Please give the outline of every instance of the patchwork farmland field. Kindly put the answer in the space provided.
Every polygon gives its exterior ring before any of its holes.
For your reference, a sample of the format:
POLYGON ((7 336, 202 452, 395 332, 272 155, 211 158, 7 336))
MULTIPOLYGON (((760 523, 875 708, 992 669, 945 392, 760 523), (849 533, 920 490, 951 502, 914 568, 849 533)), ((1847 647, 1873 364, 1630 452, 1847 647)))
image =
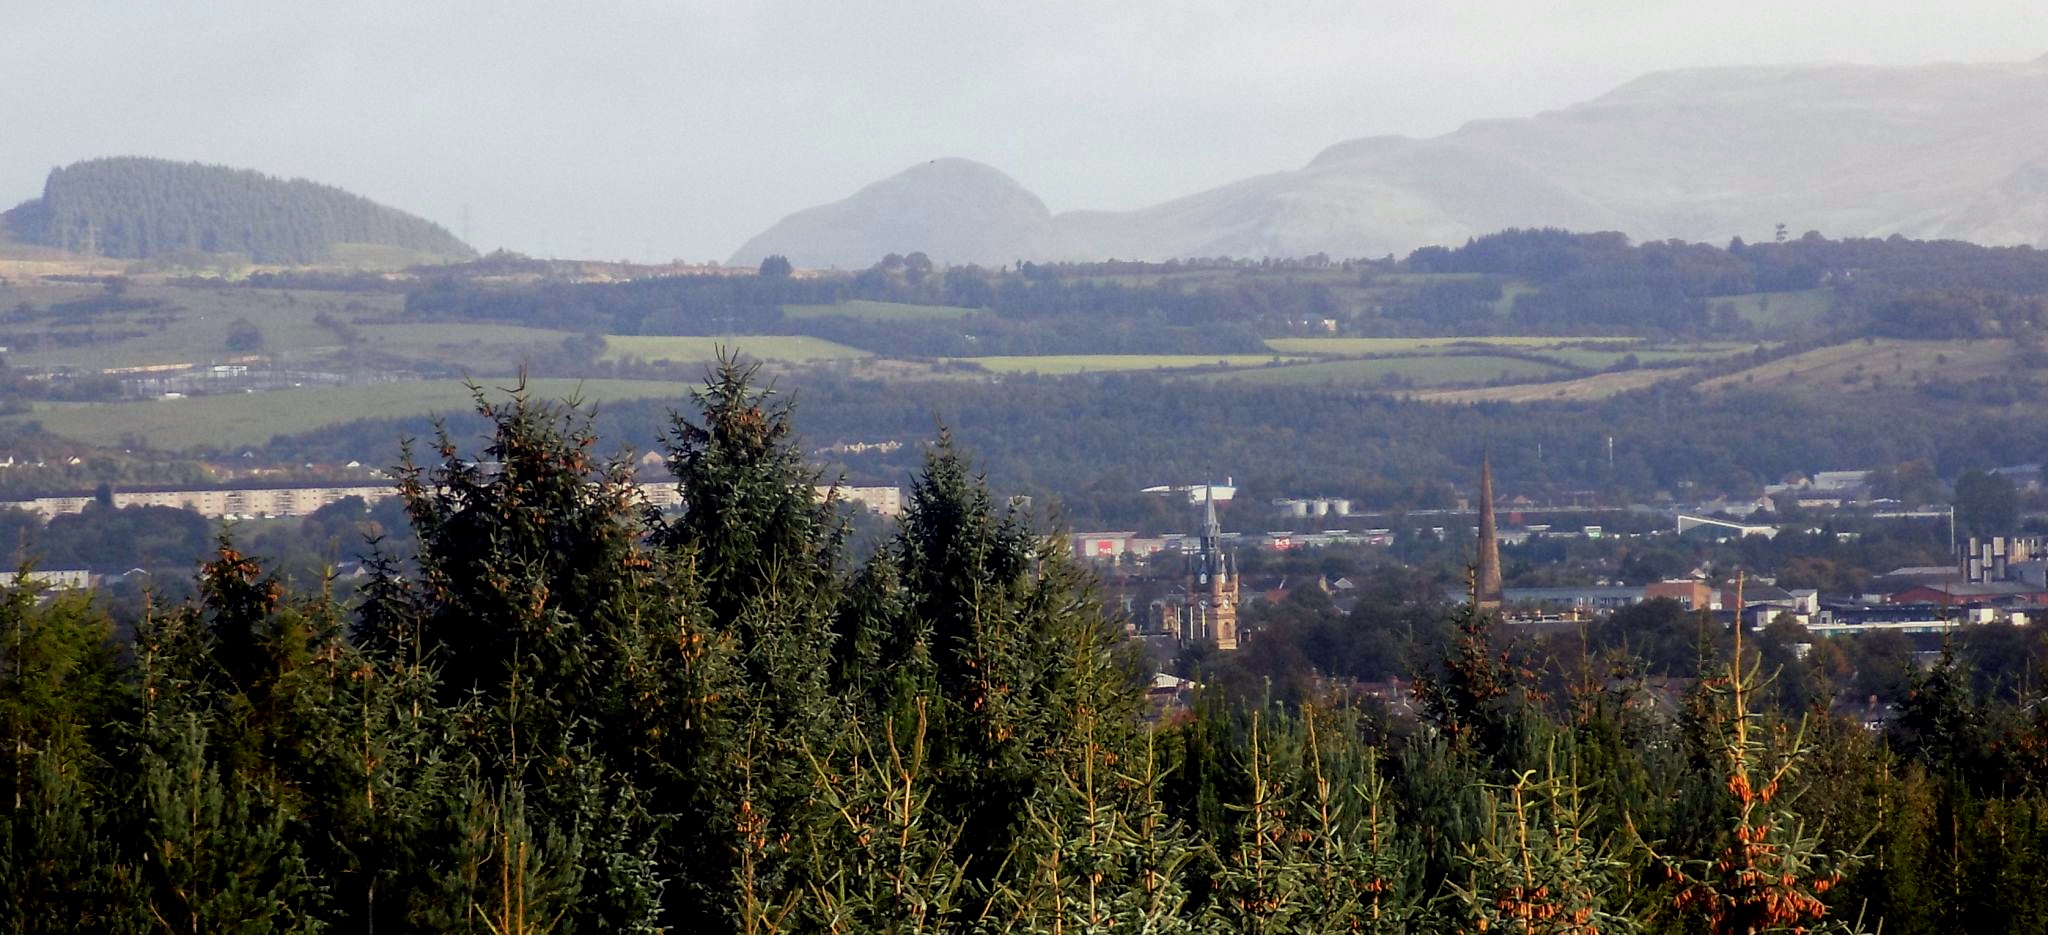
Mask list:
POLYGON ((571 333, 556 330, 484 323, 401 323, 397 324, 366 324, 357 328, 365 349, 396 359, 426 362, 471 361, 478 368, 494 365, 493 370, 513 367, 537 352, 556 350, 571 333))
POLYGON ((1046 375, 1065 375, 1078 373, 1157 370, 1182 370, 1202 368, 1252 368, 1301 359, 1271 355, 1239 354, 1211 355, 1186 354, 1185 355, 1059 355, 956 358, 956 362, 973 364, 995 373, 1036 373, 1046 375))
POLYGON ((1569 374, 1564 367, 1516 357, 1474 354, 1466 355, 1434 355, 1338 359, 1199 375, 1189 378, 1214 381, 1233 380, 1258 384, 1353 384, 1395 387, 1467 385, 1499 380, 1526 381, 1569 374))
POLYGON ((1700 383, 1700 390, 1740 388, 1772 389, 1837 394, 1845 391, 1913 388, 1934 379, 1965 380, 1994 375, 2012 368, 2019 351, 2011 339, 1917 341, 1877 338, 1832 345, 1784 357, 1700 383))
MULTIPOLYGON (((209 363, 239 355, 225 346, 229 326, 244 318, 259 328, 263 340, 257 351, 288 363, 330 353, 343 346, 340 335, 316 321, 324 314, 342 322, 364 314, 384 314, 397 309, 401 297, 386 295, 305 293, 273 289, 138 286, 127 289, 122 298, 162 303, 161 307, 107 312, 80 317, 42 317, 10 326, 16 345, 6 359, 11 367, 97 369, 209 363)), ((66 302, 102 295, 101 288, 66 284, 26 290, 0 290, 0 303, 11 309, 25 303, 47 310, 66 302)))
MULTIPOLYGON (((185 450, 202 447, 224 450, 263 444, 276 435, 296 433, 359 420, 468 410, 473 400, 463 382, 451 380, 301 389, 109 403, 39 403, 29 415, 12 417, 9 421, 35 420, 52 433, 94 444, 120 447, 134 441, 162 450, 185 450)), ((666 381, 530 379, 527 390, 537 399, 577 397, 586 402, 657 397, 684 399, 693 385, 666 381)))
POLYGON ((1538 383, 1524 383, 1502 386, 1422 391, 1402 394, 1408 398, 1420 401, 1455 404, 1489 402, 1523 403, 1547 401, 1589 401, 1603 399, 1622 393, 1651 386, 1661 382, 1687 379, 1691 372, 1683 369, 1644 369, 1598 374, 1582 378, 1538 383))
POLYGON ((1625 346, 1642 342, 1641 338, 1625 337, 1495 336, 1490 337, 1369 338, 1355 337, 1305 338, 1280 338, 1266 340, 1266 345, 1276 351, 1290 354, 1359 357, 1390 354, 1405 354, 1461 347, 1481 348, 1501 347, 1525 350, 1587 344, 1625 346))
POLYGON ((611 335, 605 337, 606 349, 601 359, 617 360, 629 357, 650 361, 686 362, 712 360, 721 348, 764 360, 789 361, 822 360, 848 360, 874 356, 870 352, 814 337, 781 335, 697 336, 611 335))

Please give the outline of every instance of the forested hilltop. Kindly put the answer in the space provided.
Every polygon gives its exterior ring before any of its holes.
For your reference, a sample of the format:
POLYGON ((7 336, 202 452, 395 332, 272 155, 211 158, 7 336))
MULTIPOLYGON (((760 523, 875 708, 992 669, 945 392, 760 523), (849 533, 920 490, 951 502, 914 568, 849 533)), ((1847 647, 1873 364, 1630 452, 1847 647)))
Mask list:
POLYGON ((895 532, 871 557, 856 558, 789 429, 789 411, 727 361, 669 428, 666 464, 692 498, 678 516, 651 515, 580 413, 525 398, 478 399, 487 439, 477 450, 444 435, 398 472, 417 555, 379 559, 358 601, 287 591, 260 560, 223 541, 189 605, 160 607, 122 640, 92 600, 11 594, 0 605, 0 927, 9 932, 1379 932, 1667 933, 2043 931, 2048 924, 2048 726, 2030 682, 1981 695, 1953 657, 1916 674, 1888 735, 1766 684, 1787 663, 1785 644, 1698 629, 1699 682, 1673 706, 1626 645, 1573 656, 1574 638, 1516 644, 1483 612, 1421 625, 1412 706, 1324 688, 1285 702, 1197 690, 1191 705, 1156 705, 1148 679, 1067 548, 990 493, 944 434, 927 452, 895 532))
POLYGON ((137 157, 94 159, 51 170, 42 196, 1 215, 8 233, 19 240, 94 256, 143 260, 173 254, 242 254, 259 263, 313 263, 329 259, 336 244, 362 244, 392 247, 446 259, 472 258, 476 253, 441 226, 334 187, 302 179, 284 180, 251 170, 137 157))

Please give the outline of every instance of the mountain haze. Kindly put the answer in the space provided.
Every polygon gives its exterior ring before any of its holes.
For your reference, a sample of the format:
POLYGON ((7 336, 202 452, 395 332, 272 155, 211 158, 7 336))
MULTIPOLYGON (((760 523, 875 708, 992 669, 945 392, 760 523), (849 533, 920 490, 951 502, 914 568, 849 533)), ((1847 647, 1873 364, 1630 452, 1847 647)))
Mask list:
POLYGON ((98 256, 141 259, 176 253, 243 254, 260 263, 309 263, 330 259, 339 244, 394 248, 423 258, 460 259, 476 256, 473 250, 441 226, 334 187, 300 179, 284 180, 249 170, 149 158, 123 157, 88 160, 50 171, 42 196, 0 215, 0 227, 20 241, 98 256))
POLYGON ((1649 74, 1590 101, 1525 118, 1479 121, 1434 138, 1368 137, 1334 144, 1299 169, 1262 175, 1131 212, 1074 211, 1045 218, 1043 205, 994 169, 958 160, 944 176, 913 169, 833 205, 798 212, 747 243, 733 259, 748 264, 773 251, 809 266, 864 266, 885 253, 923 250, 940 261, 998 263, 1018 259, 1160 259, 1195 256, 1376 256, 1465 239, 1509 227, 1549 226, 1623 231, 1636 238, 1711 241, 1771 235, 1776 224, 1838 236, 1907 236, 2048 247, 2048 57, 2020 64, 1896 66, 1823 65, 1692 69, 1649 74), (1004 184, 964 184, 964 178, 1000 179, 1004 184))
POLYGON ((900 244, 904 253, 926 248, 922 244, 944 244, 948 255, 986 262, 1004 262, 1042 255, 1052 247, 1052 215, 1042 201, 1003 172, 967 159, 942 157, 867 186, 845 200, 804 210, 788 217, 742 246, 734 258, 751 264, 776 253, 789 256, 808 266, 865 267, 895 248, 876 250, 876 245, 900 244))

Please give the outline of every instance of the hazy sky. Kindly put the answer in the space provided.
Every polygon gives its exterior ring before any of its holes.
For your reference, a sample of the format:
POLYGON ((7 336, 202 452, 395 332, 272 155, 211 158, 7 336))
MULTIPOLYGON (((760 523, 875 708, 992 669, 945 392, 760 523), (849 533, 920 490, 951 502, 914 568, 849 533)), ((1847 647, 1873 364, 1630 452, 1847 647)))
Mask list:
POLYGON ((1596 95, 1642 72, 1678 66, 1829 61, 1888 63, 2021 61, 2048 53, 2048 4, 2037 0, 1395 0, 1224 2, 1137 0, 778 2, 377 2, 0 0, 0 202, 35 197, 49 167, 99 155, 150 155, 228 164, 335 184, 444 223, 476 244, 550 256, 716 259, 790 211, 838 198, 922 159, 958 155, 994 164, 1037 193, 1054 209, 1136 207, 1261 172, 1297 167, 1334 141, 1375 134, 1437 135, 1474 118, 1525 115, 1596 95))

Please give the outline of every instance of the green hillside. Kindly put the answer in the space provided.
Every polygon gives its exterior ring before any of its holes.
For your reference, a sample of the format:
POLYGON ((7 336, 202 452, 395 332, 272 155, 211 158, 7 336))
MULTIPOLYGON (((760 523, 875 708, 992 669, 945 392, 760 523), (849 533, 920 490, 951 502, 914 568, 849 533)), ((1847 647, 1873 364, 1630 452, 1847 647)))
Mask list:
POLYGON ((172 254, 242 254, 259 263, 312 263, 331 259, 340 245, 371 245, 448 259, 472 258, 476 253, 441 226, 334 187, 300 179, 285 180, 248 170, 147 158, 127 157, 89 160, 51 171, 43 195, 0 216, 10 235, 21 241, 97 256, 143 260, 172 254))

